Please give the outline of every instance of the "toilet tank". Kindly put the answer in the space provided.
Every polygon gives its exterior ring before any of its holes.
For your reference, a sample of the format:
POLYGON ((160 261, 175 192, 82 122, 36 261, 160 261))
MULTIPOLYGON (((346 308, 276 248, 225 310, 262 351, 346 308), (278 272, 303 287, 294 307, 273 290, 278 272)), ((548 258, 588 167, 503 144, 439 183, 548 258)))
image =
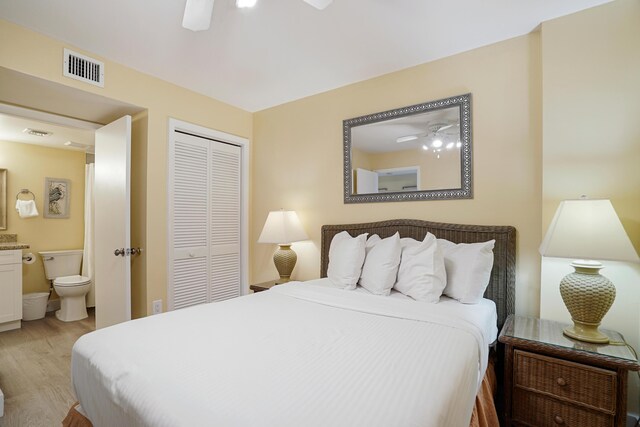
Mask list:
POLYGON ((38 253, 42 258, 47 279, 52 280, 58 277, 77 275, 81 273, 81 265, 83 254, 83 250, 62 250, 58 251, 43 251, 38 253))

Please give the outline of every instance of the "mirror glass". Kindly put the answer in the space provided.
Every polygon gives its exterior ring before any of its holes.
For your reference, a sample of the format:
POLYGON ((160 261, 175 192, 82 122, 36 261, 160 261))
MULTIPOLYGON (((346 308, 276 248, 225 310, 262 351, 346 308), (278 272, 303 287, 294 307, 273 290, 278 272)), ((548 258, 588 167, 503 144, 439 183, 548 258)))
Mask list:
POLYGON ((344 143, 345 203, 412 200, 471 198, 471 147, 470 94, 374 114, 344 121, 344 143))

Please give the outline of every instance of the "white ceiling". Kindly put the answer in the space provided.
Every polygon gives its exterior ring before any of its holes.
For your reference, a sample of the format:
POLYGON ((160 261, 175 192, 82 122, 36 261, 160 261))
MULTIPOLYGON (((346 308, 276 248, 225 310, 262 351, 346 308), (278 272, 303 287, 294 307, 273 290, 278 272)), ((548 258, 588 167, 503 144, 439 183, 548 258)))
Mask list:
POLYGON ((94 130, 69 127, 0 113, 0 141, 6 141, 30 144, 39 145, 51 148, 65 149, 79 151, 86 151, 86 148, 71 147, 63 145, 65 142, 70 141, 92 147, 94 146, 94 130), (25 128, 40 130, 51 132, 51 135, 45 136, 34 136, 23 132, 25 128))
POLYGON ((254 9, 236 9, 234 0, 215 0, 211 29, 195 33, 181 27, 185 0, 1 0, 0 17, 141 71, 247 110, 256 111, 338 87, 528 33, 544 21, 604 3, 609 0, 335 0, 322 12, 299 0, 260 0, 254 9))

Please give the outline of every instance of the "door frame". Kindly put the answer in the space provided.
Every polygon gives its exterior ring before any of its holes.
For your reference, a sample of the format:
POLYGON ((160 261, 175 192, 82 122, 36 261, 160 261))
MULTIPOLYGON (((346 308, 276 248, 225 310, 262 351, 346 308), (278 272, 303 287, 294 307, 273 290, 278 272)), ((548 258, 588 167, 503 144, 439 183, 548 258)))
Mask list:
MULTIPOLYGON (((169 117, 168 125, 167 166, 167 248, 166 260, 170 260, 173 247, 173 203, 172 199, 174 171, 171 165, 174 161, 172 154, 176 141, 175 132, 179 131, 207 139, 239 146, 241 150, 241 206, 240 255, 241 259, 240 290, 242 295, 248 294, 249 228, 249 170, 250 140, 246 138, 183 121, 169 117)), ((171 262, 167 262, 167 311, 173 310, 173 302, 170 297, 173 291, 172 270, 171 262)))

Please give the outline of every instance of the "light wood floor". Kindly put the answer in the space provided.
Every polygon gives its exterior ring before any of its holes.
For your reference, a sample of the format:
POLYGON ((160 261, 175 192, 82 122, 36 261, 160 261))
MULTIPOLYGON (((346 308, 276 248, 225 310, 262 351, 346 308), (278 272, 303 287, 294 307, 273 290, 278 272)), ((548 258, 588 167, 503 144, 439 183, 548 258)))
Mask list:
POLYGON ((80 321, 64 323, 58 320, 51 311, 44 319, 24 322, 21 329, 0 333, 0 386, 5 396, 4 416, 0 420, 0 427, 19 427, 60 426, 70 406, 76 401, 70 381, 70 362, 72 346, 80 336, 95 329, 94 309, 90 309, 88 318, 80 321))

